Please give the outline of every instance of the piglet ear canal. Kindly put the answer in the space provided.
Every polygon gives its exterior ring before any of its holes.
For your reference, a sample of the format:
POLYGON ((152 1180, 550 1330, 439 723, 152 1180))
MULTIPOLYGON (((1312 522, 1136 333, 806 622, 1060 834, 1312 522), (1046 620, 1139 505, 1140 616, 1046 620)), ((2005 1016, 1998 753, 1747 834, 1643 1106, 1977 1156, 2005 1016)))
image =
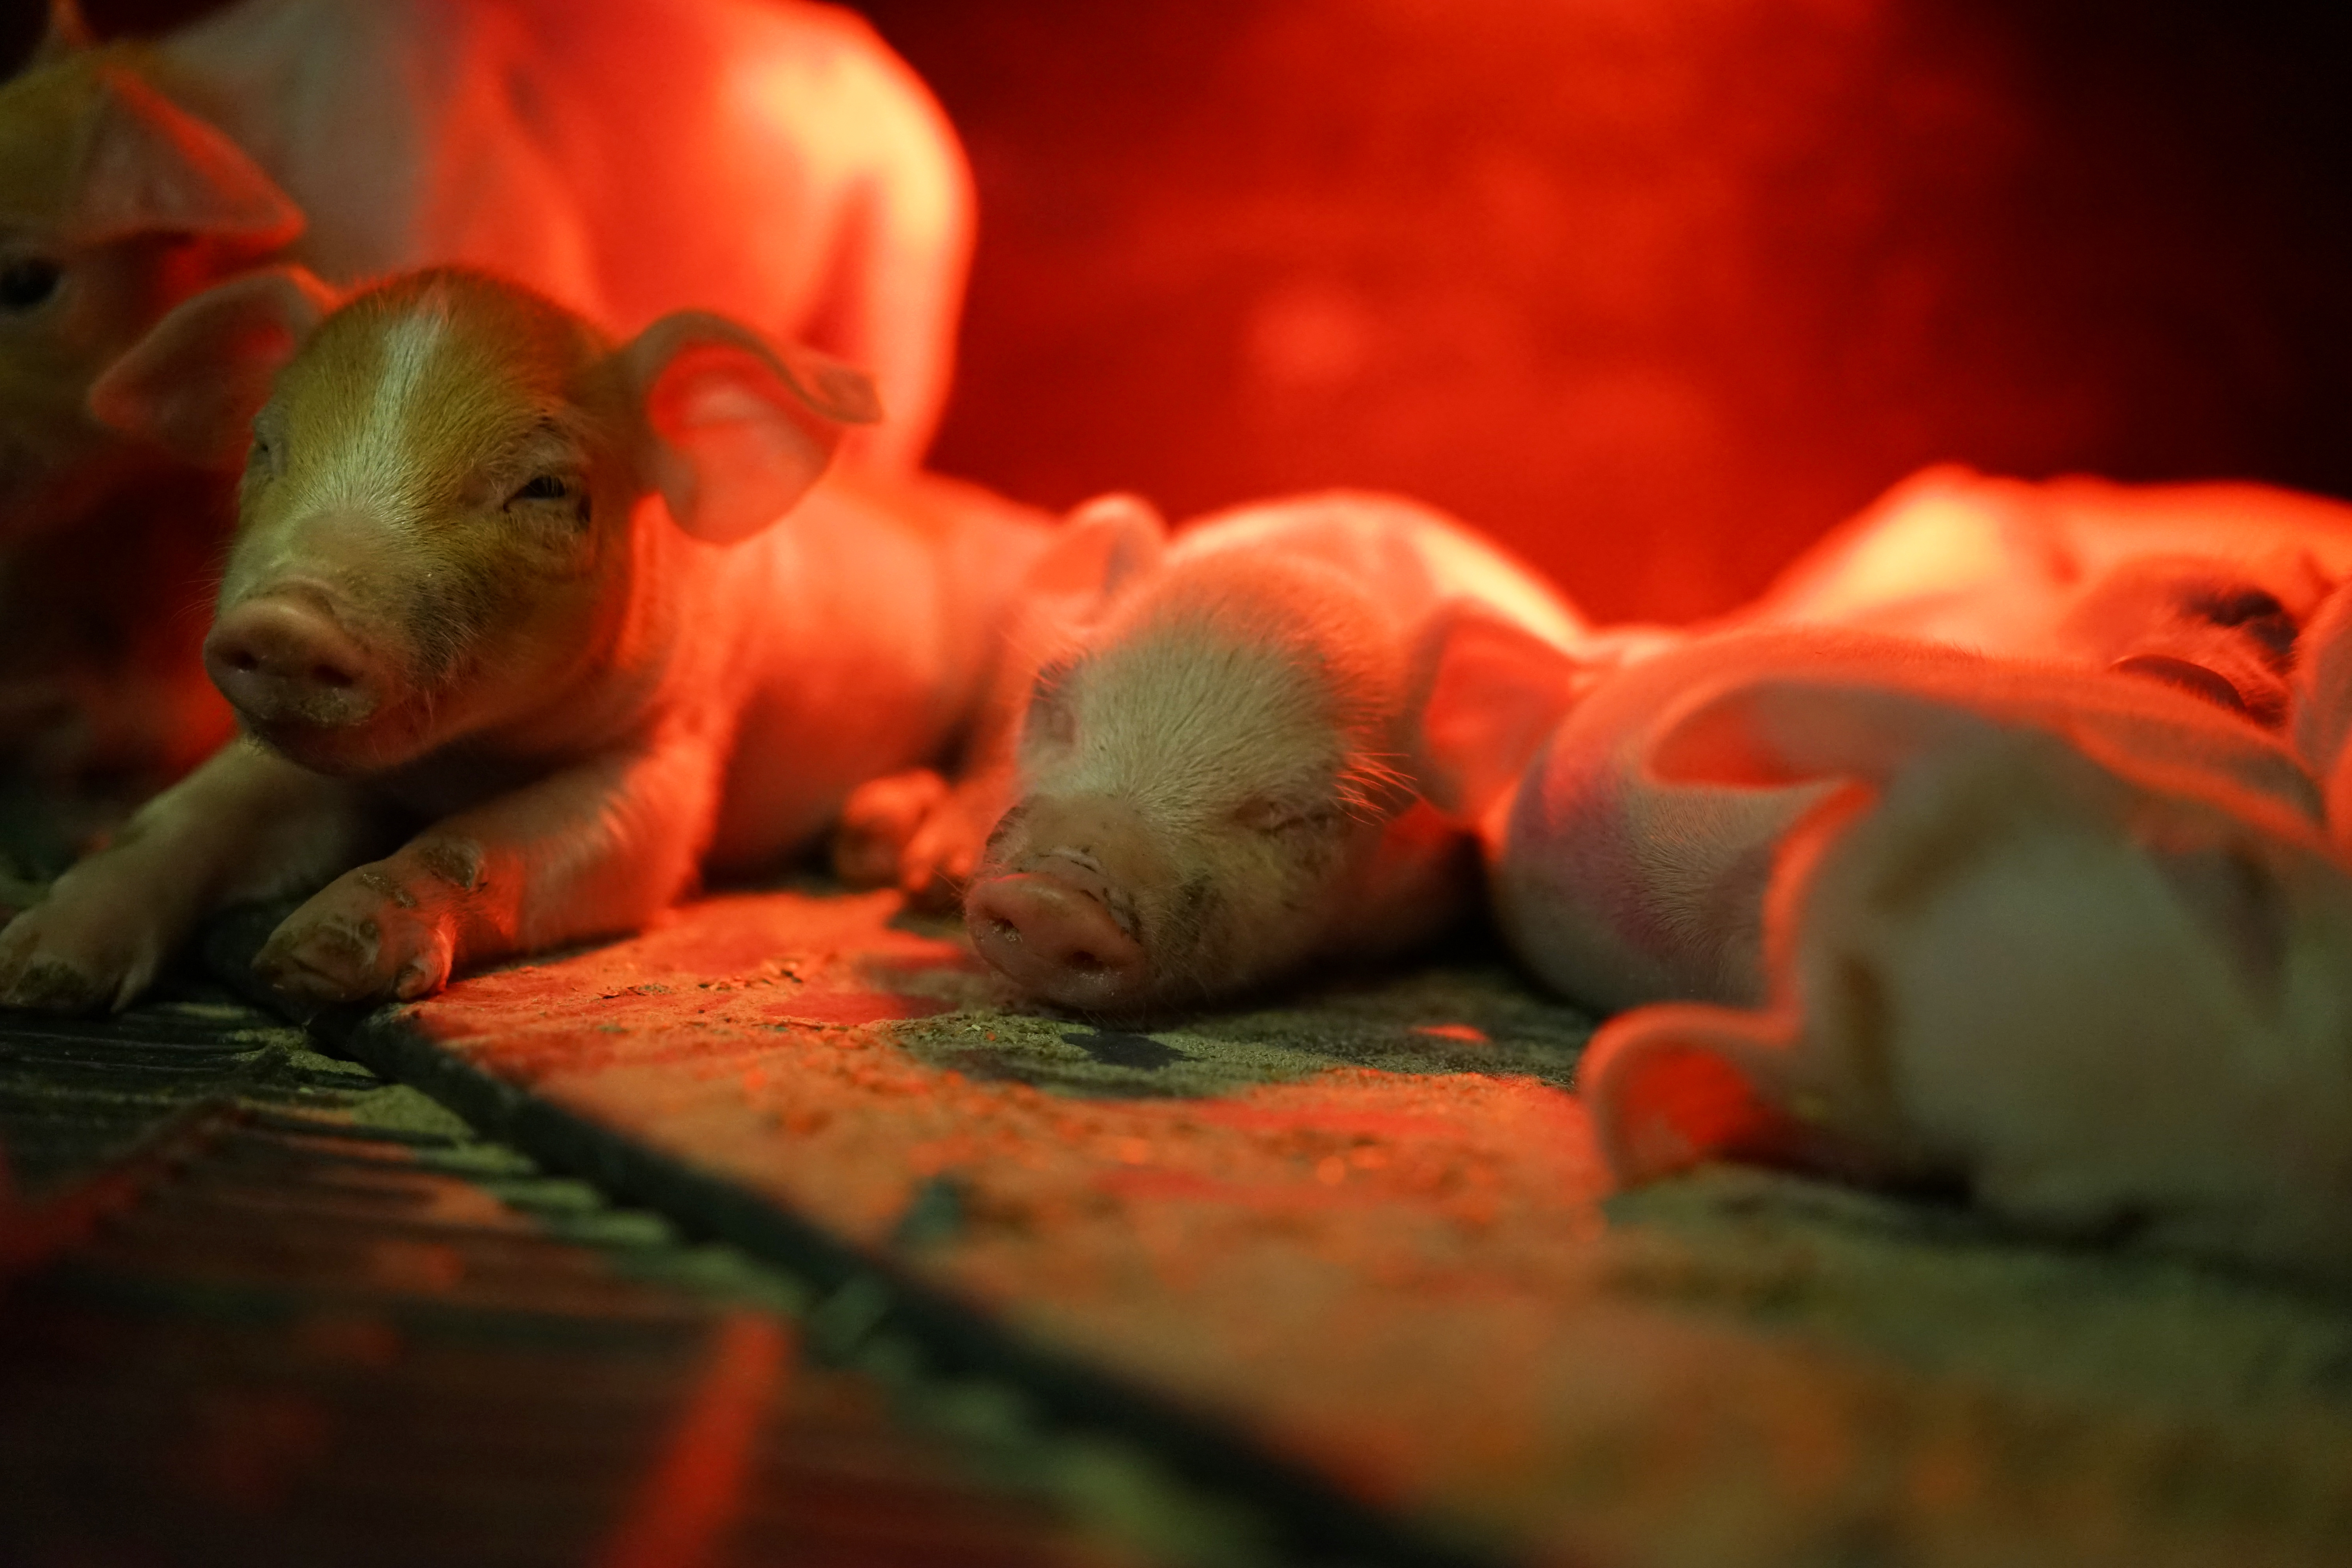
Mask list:
POLYGON ((1025 584, 1030 596, 1054 603, 1072 624, 1084 624, 1095 618, 1126 585, 1155 569, 1165 555, 1169 528, 1151 503, 1129 493, 1110 493, 1089 500, 1074 509, 1030 568, 1025 584))
POLYGON ((687 310, 656 321, 620 351, 617 363, 641 408, 645 430, 640 463, 646 480, 663 494, 674 520, 688 533, 715 543, 730 544, 761 531, 784 515, 824 474, 848 426, 878 422, 882 414, 872 382, 864 374, 804 348, 773 345, 746 327, 706 312, 687 310))
POLYGON ((1474 826, 1507 795, 1596 673, 1593 668, 1554 643, 1473 603, 1458 601, 1441 606, 1414 651, 1413 674, 1419 697, 1419 750, 1414 771, 1423 796, 1451 820, 1474 826))
POLYGON ((1578 1088, 1591 1117, 1600 1151, 1620 1185, 1637 1185, 1717 1159, 1804 1167, 1819 1137, 1793 1110, 1787 1064, 1790 1049, 1772 1014, 1678 1002, 1634 1009, 1612 1019, 1596 1034, 1579 1068, 1578 1088))
POLYGON ((335 302, 333 290, 304 268, 284 266, 244 274, 181 302, 94 382, 86 399, 90 413, 100 424, 162 447, 184 461, 213 468, 235 468, 247 450, 253 417, 267 400, 276 374, 335 302))
POLYGON ((250 157, 218 130, 181 110, 130 71, 109 67, 100 71, 77 178, 77 204, 65 221, 61 235, 69 245, 87 247, 146 234, 184 234, 226 242, 247 253, 278 250, 296 238, 307 225, 302 210, 250 157))

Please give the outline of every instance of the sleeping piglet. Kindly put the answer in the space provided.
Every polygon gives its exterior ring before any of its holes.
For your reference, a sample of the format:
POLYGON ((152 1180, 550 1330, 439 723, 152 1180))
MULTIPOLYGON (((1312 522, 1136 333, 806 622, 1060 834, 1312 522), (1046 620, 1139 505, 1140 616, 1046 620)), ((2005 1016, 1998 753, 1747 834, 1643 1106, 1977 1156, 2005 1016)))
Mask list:
MULTIPOLYGON (((268 275, 192 300, 151 338, 156 361, 121 378, 124 401, 153 419, 193 418, 181 354, 203 356, 229 382, 276 387, 257 414, 206 663, 247 730, 0 933, 0 1003, 59 1010, 125 1005, 198 919, 226 903, 323 888, 280 925, 257 960, 259 973, 299 1005, 429 994, 467 963, 636 927, 680 894, 703 863, 732 868, 770 860, 818 834, 859 781, 936 756, 981 691, 1001 608, 1045 531, 1003 503, 916 481, 819 479, 843 426, 876 416, 862 375, 697 311, 667 316, 616 347, 583 319, 510 283, 463 270, 414 273, 354 297, 315 325, 319 291, 293 274, 268 275)), ((231 422, 251 411, 225 395, 209 400, 231 422)))
POLYGON ((1988 1214, 2029 1230, 2079 1239, 2120 1240, 2341 1283, 2352 1279, 2352 882, 2293 789, 2264 788, 2194 699, 2179 698, 2179 730, 2167 739, 2154 706, 2121 722, 2087 691, 2078 728, 2031 701, 2003 702, 1995 681, 1973 703, 1862 682, 1852 669, 1784 668, 1713 689, 1663 725, 1647 762, 1659 780, 1686 789, 1816 790, 1813 804, 1780 843, 1765 898, 1766 994, 1747 1007, 1675 1002, 1620 1014, 1598 1033, 1580 1072, 1602 1152, 1621 1181, 1640 1182, 1711 1157, 1751 1158, 1875 1182, 1958 1186, 1988 1214))
MULTIPOLYGON (((900 819, 902 882, 912 890, 966 883, 965 920, 979 953, 1029 993, 1069 1008, 1125 1015, 1212 1000, 1262 984, 1319 956, 1380 956, 1424 937, 1460 912, 1475 880, 1470 826, 1543 731, 1529 705, 1484 702, 1493 675, 1532 658, 1572 680, 1581 624, 1559 596, 1451 519, 1399 499, 1338 492, 1243 508, 1198 521, 1173 539, 1143 503, 1115 497, 1080 510, 1037 564, 994 710, 995 753, 953 793, 936 786, 900 819)), ((891 779, 862 792, 846 822, 870 828, 920 788, 891 779)))
POLYGON ((1518 956, 1550 986, 1587 1005, 1609 1010, 1664 1000, 1760 1004, 1766 990, 1765 893, 1786 837, 1843 784, 1832 773, 1765 777, 1668 769, 1659 760, 1693 713, 1733 689, 1769 694, 1834 691, 1834 697, 1786 696, 1789 726, 1834 735, 1907 715, 1915 729, 1931 713, 1956 726, 1969 716, 2044 731, 2095 757, 2130 755, 2142 766, 2262 796, 2306 821, 2316 821, 2317 795, 2308 773, 2280 740, 2231 709, 2168 685, 2052 662, 1995 659, 1947 646, 1835 627, 1792 627, 1703 637, 1611 674, 1591 688, 1537 752, 1507 807, 1489 819, 1490 889, 1498 923, 1518 956))
POLYGON ((2038 482, 1983 476, 1953 464, 1916 473, 1808 551, 1733 621, 1740 626, 1809 625, 1885 631, 2007 657, 2063 663, 2173 684, 2274 727, 2284 721, 2300 631, 2335 585, 2352 577, 2352 506, 2323 497, 2252 483, 2125 485, 2081 475, 2038 482))

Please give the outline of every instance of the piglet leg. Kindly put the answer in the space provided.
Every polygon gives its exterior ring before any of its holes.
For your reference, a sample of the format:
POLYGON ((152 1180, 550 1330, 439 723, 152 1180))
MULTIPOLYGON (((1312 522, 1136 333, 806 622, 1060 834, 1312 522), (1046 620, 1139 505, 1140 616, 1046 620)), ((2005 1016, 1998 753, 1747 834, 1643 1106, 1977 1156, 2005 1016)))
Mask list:
POLYGON ((935 773, 921 769, 869 781, 849 795, 835 843, 835 870, 853 886, 897 886, 913 908, 937 913, 959 909, 992 832, 1013 800, 1011 770, 997 766, 971 774, 951 785, 935 773))
POLYGON ((415 999, 439 990, 456 969, 514 954, 637 929, 675 900, 690 884, 713 819, 719 771, 707 748, 669 748, 602 757, 441 820, 386 858, 351 869, 281 923, 254 962, 259 977, 298 1005, 311 1007, 383 998, 415 999))
POLYGON ((368 849, 366 816, 353 786, 308 772, 247 741, 235 742, 138 812, 109 847, 68 870, 43 899, 0 931, 0 1005, 67 1013, 121 1009, 148 987, 162 963, 205 915, 233 903, 273 898, 320 881, 368 849))

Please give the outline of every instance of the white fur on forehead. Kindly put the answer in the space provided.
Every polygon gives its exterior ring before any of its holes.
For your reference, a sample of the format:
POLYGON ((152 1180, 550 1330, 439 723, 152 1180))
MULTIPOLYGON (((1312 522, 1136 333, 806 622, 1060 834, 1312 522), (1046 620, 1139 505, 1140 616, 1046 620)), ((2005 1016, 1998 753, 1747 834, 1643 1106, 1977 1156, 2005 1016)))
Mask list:
POLYGON ((1365 775, 1376 774, 1402 698, 1402 639, 1372 604, 1339 574, 1305 563, 1265 563, 1261 571, 1173 573, 1124 610, 1087 645, 1065 679, 1065 697, 1076 721, 1076 751, 1061 787, 1099 790, 1151 804, 1171 821, 1225 812, 1238 800, 1264 792, 1352 797, 1365 775))
POLYGON ((1316 684, 1325 694, 1327 720, 1349 729, 1384 724, 1402 700, 1406 631, 1348 574, 1318 560, 1269 554, 1240 560, 1211 558, 1175 563, 1142 595, 1122 605, 1093 644, 1099 652, 1139 639, 1166 647, 1199 643, 1262 651, 1316 684))
POLYGON ((278 424, 300 410, 302 480, 281 505, 366 507, 388 517, 418 518, 448 502, 477 465, 536 426, 570 428, 581 423, 566 384, 595 353, 593 332, 528 292, 475 274, 440 271, 416 274, 356 298, 322 324, 280 380, 278 424))

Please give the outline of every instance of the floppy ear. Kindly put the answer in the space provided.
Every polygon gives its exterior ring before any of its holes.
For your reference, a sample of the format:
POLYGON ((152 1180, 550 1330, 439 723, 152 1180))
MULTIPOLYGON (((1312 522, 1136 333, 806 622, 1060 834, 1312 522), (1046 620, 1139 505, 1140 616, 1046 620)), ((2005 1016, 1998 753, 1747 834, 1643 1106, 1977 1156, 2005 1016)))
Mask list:
POLYGON ((1703 698, 1664 727, 1647 758, 1648 772, 1661 781, 1774 787, 1838 776, 1883 782, 1921 753, 1961 740, 1990 734, 1999 728, 1984 718, 1936 695, 1839 679, 1755 678, 1703 698))
POLYGON ((109 427, 152 441, 187 461, 207 468, 235 468, 245 453, 254 416, 268 399, 272 380, 314 326, 335 304, 333 290, 304 268, 283 267, 243 274, 181 302, 93 383, 86 400, 92 416, 109 427))
POLYGON ((95 37, 76 0, 48 0, 47 26, 43 37, 23 68, 36 69, 95 46, 95 37))
POLYGON ((87 247, 142 234, 184 234, 231 242, 240 248, 268 252, 291 242, 307 225, 302 211, 252 159, 217 129, 182 110, 131 71, 106 66, 96 74, 96 98, 85 125, 72 209, 65 215, 59 236, 69 246, 87 247))
POLYGON ((749 538, 782 518, 821 477, 848 425, 877 423, 882 413, 869 377, 804 347, 775 345, 744 326, 705 311, 682 311, 660 318, 618 352, 617 363, 644 416, 639 469, 649 487, 660 490, 677 526, 698 538, 723 545, 749 538))
POLYGON ((1420 724, 1415 773, 1422 795, 1451 821, 1475 825, 1511 789, 1595 674, 1594 668, 1550 642, 1470 601, 1456 600, 1441 606, 1413 650, 1412 671, 1420 724))
POLYGON ((2327 822, 2340 845, 2352 830, 2352 581, 2337 587, 2312 617, 2298 637, 2291 701, 2291 730, 2297 752, 2325 785, 2327 822))
POLYGON ((1051 604, 1058 617, 1076 626, 1094 620, 1129 582, 1157 567, 1166 552, 1169 530, 1160 512, 1146 500, 1129 493, 1116 492, 1095 498, 1074 509, 1031 566, 1024 584, 1029 599, 1051 604))
POLYGON ((1622 1185, 1638 1184, 1717 1158, 1799 1167, 1823 1163, 1836 1143, 1790 1109, 1797 1098, 1788 1068, 1792 1047, 1776 1014, 1688 1003, 1668 1003, 1637 1008, 1613 1017, 1596 1033, 1578 1069, 1578 1089, 1590 1110, 1601 1153, 1622 1185))

